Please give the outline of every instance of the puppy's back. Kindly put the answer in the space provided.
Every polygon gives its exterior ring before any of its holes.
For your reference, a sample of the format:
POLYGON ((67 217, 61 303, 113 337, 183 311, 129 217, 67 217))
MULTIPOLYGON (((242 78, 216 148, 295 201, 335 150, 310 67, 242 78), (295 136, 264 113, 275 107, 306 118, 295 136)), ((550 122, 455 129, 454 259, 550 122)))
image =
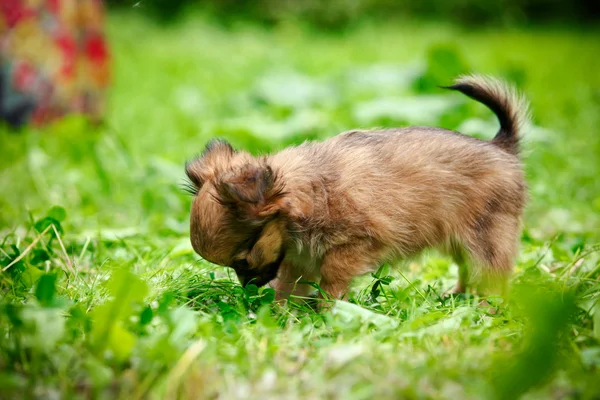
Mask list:
POLYGON ((349 235, 369 233, 386 245, 394 247, 405 256, 429 246, 434 246, 474 228, 490 215, 507 215, 516 220, 520 218, 525 201, 525 184, 518 154, 519 131, 527 114, 526 104, 513 90, 495 80, 478 76, 467 76, 459 79, 451 89, 458 90, 488 106, 499 117, 500 129, 492 141, 484 141, 445 129, 426 127, 345 132, 322 143, 309 143, 283 152, 275 157, 290 174, 298 177, 297 181, 290 180, 290 185, 316 185, 322 188, 328 197, 336 200, 329 205, 327 218, 319 218, 330 225, 344 227, 349 235))

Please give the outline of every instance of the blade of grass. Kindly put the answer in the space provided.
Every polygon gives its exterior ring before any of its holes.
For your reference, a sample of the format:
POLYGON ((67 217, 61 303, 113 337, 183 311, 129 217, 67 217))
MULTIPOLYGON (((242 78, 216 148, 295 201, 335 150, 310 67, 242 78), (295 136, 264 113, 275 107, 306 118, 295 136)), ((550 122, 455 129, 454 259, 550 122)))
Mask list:
POLYGON ((3 273, 26 256, 35 246, 50 229, 50 228, 54 226, 53 224, 52 224, 42 231, 38 236, 19 256, 12 261, 5 267, 2 270, 3 273))

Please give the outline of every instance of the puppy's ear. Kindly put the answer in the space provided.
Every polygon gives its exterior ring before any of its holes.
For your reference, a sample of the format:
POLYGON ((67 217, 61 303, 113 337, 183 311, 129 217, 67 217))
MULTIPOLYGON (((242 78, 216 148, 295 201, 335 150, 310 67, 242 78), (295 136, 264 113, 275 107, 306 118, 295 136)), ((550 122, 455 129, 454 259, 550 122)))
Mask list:
POLYGON ((283 243, 282 228, 279 221, 275 220, 267 223, 262 232, 260 237, 248 254, 246 258, 251 269, 256 270, 260 270, 261 267, 271 263, 274 263, 280 255, 283 243))
POLYGON ((208 142, 202 154, 203 158, 220 155, 221 156, 231 156, 235 151, 231 145, 226 140, 222 139, 213 139, 208 142))
POLYGON ((202 186, 206 180, 210 179, 214 174, 216 166, 225 164, 233 155, 235 151, 231 145, 227 141, 220 139, 212 139, 206 146, 202 153, 202 155, 186 163, 185 170, 187 176, 191 184, 188 188, 190 189, 195 189, 195 194, 202 186))
POLYGON ((247 164, 240 168, 223 175, 217 187, 221 203, 228 205, 233 206, 253 217, 265 217, 275 214, 279 209, 279 200, 283 195, 283 188, 278 178, 269 165, 247 164))

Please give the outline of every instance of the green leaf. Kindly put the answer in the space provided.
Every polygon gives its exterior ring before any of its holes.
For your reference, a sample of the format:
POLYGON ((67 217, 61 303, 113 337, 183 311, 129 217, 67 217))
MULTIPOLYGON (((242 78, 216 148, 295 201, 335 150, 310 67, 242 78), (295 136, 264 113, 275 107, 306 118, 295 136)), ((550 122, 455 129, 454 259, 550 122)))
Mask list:
POLYGON ((123 270, 116 270, 113 274, 107 285, 108 288, 115 301, 125 302, 129 304, 135 301, 140 301, 147 295, 148 291, 147 284, 132 273, 130 271, 122 269, 123 270))
POLYGON ((571 345, 567 342, 572 319, 576 313, 575 296, 573 292, 563 291, 558 284, 548 282, 545 286, 520 284, 513 287, 514 297, 518 303, 516 308, 521 314, 525 321, 524 337, 521 341, 523 346, 508 353, 503 352, 498 354, 498 359, 491 363, 490 381, 497 393, 498 398, 518 398, 532 388, 547 382, 555 375, 558 368, 564 361, 564 355, 558 349, 567 348, 571 345))
POLYGON ((27 266, 22 273, 19 278, 19 282, 24 286, 28 288, 32 287, 44 273, 36 267, 27 266))
POLYGON ((35 295, 42 306, 47 307, 51 305, 54 298, 55 293, 56 275, 52 274, 43 274, 38 281, 37 286, 35 291, 35 295))
MULTIPOLYGON (((8 271, 13 278, 18 278, 22 272, 26 269, 23 262, 23 258, 21 260, 12 265, 8 271)), ((12 254, 10 254, 6 264, 7 265, 14 260, 20 256, 21 252, 15 244, 10 245, 10 250, 12 250, 12 254)))
MULTIPOLYGON (((93 325, 91 333, 93 346, 98 353, 102 352, 107 346, 112 346, 113 340, 113 327, 134 313, 133 307, 135 303, 142 301, 148 291, 147 284, 129 271, 125 270, 118 270, 114 272, 107 285, 109 291, 112 296, 112 300, 96 308, 92 313, 93 321, 93 325)), ((115 350, 121 354, 126 353, 123 349, 115 350)))
POLYGON ((32 256, 30 262, 31 264, 36 265, 42 264, 46 261, 50 260, 50 254, 44 249, 35 249, 31 251, 32 256))
POLYGON ((382 285, 389 285, 394 279, 394 277, 390 276, 387 276, 380 278, 380 281, 382 285))
POLYGON ((221 315, 224 321, 238 321, 240 318, 240 313, 231 305, 227 303, 220 301, 217 304, 218 307, 221 315))
MULTIPOLYGON (((381 293, 380 290, 375 287, 375 285, 374 285, 371 291, 371 295, 373 300, 376 300, 377 298, 380 294, 381 293)), ((376 284, 377 285, 378 281, 376 284)))
POLYGON ((116 359, 121 362, 127 359, 131 353, 135 345, 136 341, 136 337, 132 333, 128 331, 123 327, 121 323, 117 323, 112 326, 109 337, 108 346, 111 351, 116 359))
POLYGON ((64 221, 66 217, 66 212, 64 208, 59 206, 54 206, 48 211, 47 216, 57 221, 64 221))
POLYGON ((273 329, 278 327, 277 321, 273 317, 271 308, 266 304, 258 308, 257 315, 257 323, 261 326, 273 329))
POLYGON ((258 288, 256 285, 252 284, 248 284, 244 289, 247 297, 248 298, 259 295, 258 294, 258 288))
POLYGON ((6 314, 10 322, 15 328, 21 328, 24 324, 21 318, 20 313, 22 306, 13 304, 6 304, 2 311, 6 314))
POLYGON ((69 317, 68 321, 69 325, 72 330, 76 330, 80 329, 86 333, 90 332, 91 328, 91 317, 86 313, 81 305, 77 304, 70 308, 69 313, 69 317))
POLYGON ((244 288, 241 286, 240 286, 237 285, 233 287, 232 293, 234 297, 239 298, 244 296, 246 292, 244 288))
POLYGON ((232 310, 233 308, 231 305, 222 301, 217 302, 217 306, 222 313, 228 312, 232 310))
POLYGON ((238 312, 232 309, 231 311, 221 313, 221 317, 222 316, 224 321, 227 322, 236 322, 240 320, 241 316, 238 312))
POLYGON ((275 290, 271 288, 265 288, 267 289, 263 289, 262 294, 260 300, 261 305, 272 304, 275 299, 275 290))
POLYGON ((153 312, 151 306, 146 306, 148 307, 145 307, 140 316, 140 325, 144 326, 151 322, 151 321, 153 317, 153 312))
MULTIPOLYGON (((62 227, 59 221, 51 217, 44 217, 36 222, 33 227, 40 233, 41 233, 47 228, 52 225, 54 225, 59 233, 62 233, 63 231, 62 227)), ((52 235, 54 235, 53 229, 52 231, 52 235)))
POLYGON ((175 297, 174 293, 170 292, 165 292, 167 293, 164 293, 160 301, 158 306, 157 313, 158 315, 162 315, 166 313, 168 311, 169 305, 174 301, 175 297))
POLYGON ((381 282, 378 278, 373 285, 371 289, 371 293, 376 297, 378 296, 379 292, 379 288, 381 284, 381 282))
POLYGON ((331 309, 331 313, 337 318, 345 322, 356 321, 362 324, 371 324, 380 328, 396 328, 398 324, 398 321, 384 315, 378 314, 359 306, 343 301, 336 301, 334 305, 331 309))
POLYGON ((389 268, 389 265, 387 264, 382 264, 375 272, 371 274, 372 277, 376 279, 378 279, 383 275, 388 272, 389 268))

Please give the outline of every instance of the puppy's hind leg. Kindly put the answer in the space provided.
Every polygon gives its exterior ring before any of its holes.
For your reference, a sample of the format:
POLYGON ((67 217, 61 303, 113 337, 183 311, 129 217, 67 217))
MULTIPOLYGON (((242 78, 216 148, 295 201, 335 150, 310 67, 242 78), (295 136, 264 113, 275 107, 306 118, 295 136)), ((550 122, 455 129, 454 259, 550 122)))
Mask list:
POLYGON ((472 274, 471 279, 478 293, 483 296, 494 294, 505 295, 508 287, 508 281, 512 273, 515 259, 518 251, 518 243, 520 228, 519 218, 513 215, 496 213, 487 216, 478 220, 474 228, 470 230, 467 239, 467 248, 472 260, 472 274))
POLYGON ((321 290, 325 293, 320 293, 320 299, 345 299, 349 285, 353 277, 372 271, 376 268, 378 257, 379 259, 378 249, 370 243, 357 243, 353 245, 346 245, 334 248, 325 255, 321 268, 321 279, 320 284, 321 290))
POLYGON ((469 283, 470 278, 470 274, 464 248, 457 243, 452 243, 450 247, 450 254, 453 260, 458 267, 458 279, 454 287, 445 293, 445 295, 449 295, 462 294, 466 293, 469 283))

